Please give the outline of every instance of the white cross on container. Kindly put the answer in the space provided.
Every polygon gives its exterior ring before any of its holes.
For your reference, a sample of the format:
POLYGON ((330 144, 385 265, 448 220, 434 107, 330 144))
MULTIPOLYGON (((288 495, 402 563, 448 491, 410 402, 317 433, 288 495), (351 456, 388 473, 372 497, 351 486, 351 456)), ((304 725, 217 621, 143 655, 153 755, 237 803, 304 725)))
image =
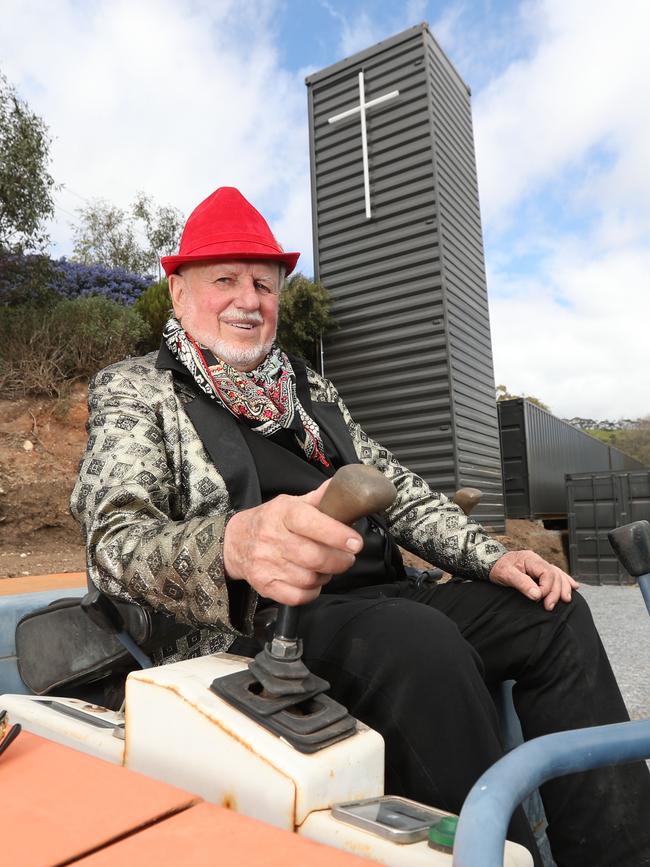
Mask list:
POLYGON ((397 97, 400 91, 396 90, 366 102, 365 97, 364 72, 360 71, 358 75, 360 105, 329 118, 328 123, 334 123, 356 114, 360 113, 361 124, 365 203, 366 218, 371 219, 371 212, 369 178, 369 170, 366 121, 366 110, 377 105, 397 97))

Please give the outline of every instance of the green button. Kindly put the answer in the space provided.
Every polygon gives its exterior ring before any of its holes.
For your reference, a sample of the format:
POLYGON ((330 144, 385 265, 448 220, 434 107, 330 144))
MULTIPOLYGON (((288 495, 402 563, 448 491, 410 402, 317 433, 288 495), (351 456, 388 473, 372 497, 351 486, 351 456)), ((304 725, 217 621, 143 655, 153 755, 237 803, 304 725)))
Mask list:
POLYGON ((456 816, 448 816, 442 818, 439 822, 431 826, 428 833, 428 843, 430 847, 445 852, 451 852, 453 847, 458 819, 456 816))

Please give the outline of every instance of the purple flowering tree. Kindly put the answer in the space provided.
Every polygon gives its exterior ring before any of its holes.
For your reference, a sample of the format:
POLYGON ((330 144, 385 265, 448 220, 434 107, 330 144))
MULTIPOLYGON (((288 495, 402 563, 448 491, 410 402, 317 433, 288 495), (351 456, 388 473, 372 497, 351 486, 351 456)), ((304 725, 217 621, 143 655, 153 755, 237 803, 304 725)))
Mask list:
POLYGON ((45 256, 0 253, 0 305, 15 306, 28 303, 42 305, 50 305, 65 299, 70 300, 81 297, 102 296, 125 306, 131 306, 153 280, 150 276, 142 276, 121 268, 112 268, 102 265, 87 265, 71 262, 65 259, 53 260, 45 256))
POLYGON ((141 276, 122 268, 111 268, 100 264, 88 265, 72 262, 63 258, 52 263, 52 274, 48 287, 56 293, 59 297, 69 299, 94 295, 100 295, 121 304, 131 306, 152 281, 152 275, 141 276))

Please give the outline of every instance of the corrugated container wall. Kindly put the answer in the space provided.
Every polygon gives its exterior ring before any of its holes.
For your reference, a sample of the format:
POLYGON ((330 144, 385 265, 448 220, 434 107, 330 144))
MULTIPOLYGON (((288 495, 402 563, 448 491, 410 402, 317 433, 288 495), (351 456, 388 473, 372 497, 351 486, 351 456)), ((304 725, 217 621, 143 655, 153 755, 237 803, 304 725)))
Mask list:
POLYGON ((369 435, 382 443, 435 489, 448 493, 468 484, 485 492, 476 514, 483 523, 497 531, 504 527, 500 453, 469 91, 424 24, 419 26, 308 77, 312 182, 312 201, 316 276, 331 293, 337 328, 325 342, 325 374, 332 378, 351 411, 369 435), (358 110, 362 86, 365 94, 369 185, 366 205, 362 143, 362 119, 358 110))
POLYGON ((610 530, 638 520, 650 520, 650 470, 640 471, 594 473, 570 475, 567 479, 569 518, 569 545, 571 574, 578 579, 589 584, 624 584, 635 582, 622 567, 609 543, 607 535, 610 530))
POLYGON ((506 510, 507 518, 562 518, 568 513, 566 474, 574 473, 641 468, 642 464, 633 458, 581 431, 525 399, 519 398, 498 403, 506 510))

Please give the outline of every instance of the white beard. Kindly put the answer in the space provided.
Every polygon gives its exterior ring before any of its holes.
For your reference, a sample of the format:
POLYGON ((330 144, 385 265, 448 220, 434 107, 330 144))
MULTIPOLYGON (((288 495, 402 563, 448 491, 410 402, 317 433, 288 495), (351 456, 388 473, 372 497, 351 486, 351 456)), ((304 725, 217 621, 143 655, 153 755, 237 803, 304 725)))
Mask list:
POLYGON ((198 341, 204 345, 218 358, 237 370, 250 370, 259 365, 267 356, 273 345, 273 340, 263 343, 259 343, 249 347, 234 346, 224 339, 204 339, 197 335, 193 335, 198 341))
MULTIPOLYGON (((275 334, 268 342, 260 342, 247 346, 234 344, 223 338, 217 338, 212 334, 198 327, 193 327, 192 320, 195 318, 191 315, 183 317, 185 321, 183 326, 199 344, 207 348, 218 358, 235 369, 243 371, 250 370, 259 365, 268 354, 273 345, 275 334)), ((240 311, 228 310, 229 318, 237 318, 243 321, 259 323, 263 320, 260 315, 245 314, 240 311)))

